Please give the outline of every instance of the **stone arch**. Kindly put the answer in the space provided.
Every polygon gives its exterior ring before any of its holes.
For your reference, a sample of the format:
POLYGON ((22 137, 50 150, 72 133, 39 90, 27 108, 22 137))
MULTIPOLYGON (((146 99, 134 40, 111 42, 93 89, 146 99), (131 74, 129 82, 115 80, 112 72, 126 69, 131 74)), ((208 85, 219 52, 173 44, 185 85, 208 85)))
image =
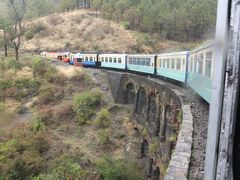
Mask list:
POLYGON ((155 136, 158 136, 160 132, 161 123, 162 119, 162 113, 163 109, 161 105, 159 105, 159 109, 157 121, 156 125, 156 129, 155 136))
POLYGON ((126 86, 124 93, 124 95, 125 101, 124 99, 125 104, 132 104, 134 103, 135 95, 135 88, 133 83, 129 82, 126 86))
POLYGON ((146 120, 150 121, 154 121, 156 117, 157 107, 156 101, 156 97, 155 94, 151 94, 149 95, 148 104, 147 117, 148 119, 146 120))
POLYGON ((139 113, 143 113, 145 108, 146 102, 146 92, 144 88, 142 87, 141 86, 138 90, 137 95, 136 107, 136 111, 134 112, 139 113))
POLYGON ((142 142, 141 153, 142 157, 147 157, 149 153, 149 144, 147 140, 145 140, 142 142))
POLYGON ((168 118, 169 114, 169 110, 170 110, 169 106, 167 105, 164 110, 163 114, 163 118, 160 130, 160 141, 162 142, 166 141, 166 131, 168 118))

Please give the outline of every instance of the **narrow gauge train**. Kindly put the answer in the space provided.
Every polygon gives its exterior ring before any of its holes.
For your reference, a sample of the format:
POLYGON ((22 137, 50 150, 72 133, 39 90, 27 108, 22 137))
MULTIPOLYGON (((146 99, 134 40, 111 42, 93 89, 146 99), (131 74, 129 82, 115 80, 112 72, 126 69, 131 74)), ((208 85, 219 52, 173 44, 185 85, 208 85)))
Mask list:
POLYGON ((75 66, 90 67, 98 67, 115 69, 143 73, 167 78, 184 83, 185 83, 189 86, 204 99, 210 104, 211 90, 211 83, 213 71, 214 47, 212 42, 208 42, 192 51, 174 52, 175 53, 152 54, 103 54, 91 53, 82 53, 72 54, 69 63, 75 66))

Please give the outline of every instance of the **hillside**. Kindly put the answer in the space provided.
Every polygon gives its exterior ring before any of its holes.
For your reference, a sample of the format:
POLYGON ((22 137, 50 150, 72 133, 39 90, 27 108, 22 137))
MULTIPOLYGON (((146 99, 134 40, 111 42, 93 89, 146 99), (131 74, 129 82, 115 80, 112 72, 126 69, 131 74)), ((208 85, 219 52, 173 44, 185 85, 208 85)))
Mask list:
POLYGON ((159 52, 177 50, 184 50, 195 46, 191 43, 181 43, 172 41, 160 40, 159 38, 145 34, 127 30, 120 24, 100 18, 96 18, 94 12, 89 10, 77 10, 72 12, 52 15, 36 19, 26 23, 27 27, 27 31, 25 35, 24 42, 22 48, 23 51, 34 52, 63 50, 76 51, 98 51, 107 52, 130 53, 134 53, 138 52, 145 53, 159 52))

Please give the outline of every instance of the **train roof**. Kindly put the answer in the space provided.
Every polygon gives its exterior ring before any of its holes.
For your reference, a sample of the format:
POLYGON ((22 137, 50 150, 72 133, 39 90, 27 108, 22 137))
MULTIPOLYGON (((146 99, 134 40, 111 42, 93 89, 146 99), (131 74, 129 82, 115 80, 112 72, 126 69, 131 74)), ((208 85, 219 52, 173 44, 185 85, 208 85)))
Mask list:
POLYGON ((101 53, 98 55, 110 55, 108 56, 113 55, 117 55, 120 56, 118 55, 125 56, 129 54, 114 53, 101 53))
POLYGON ((150 57, 154 57, 158 54, 128 54, 128 56, 137 56, 150 57))
POLYGON ((209 40, 207 41, 201 45, 195 48, 190 52, 193 53, 194 53, 198 51, 212 47, 215 45, 215 41, 213 40, 209 40))
POLYGON ((182 52, 178 52, 164 53, 158 54, 158 56, 165 56, 178 55, 185 55, 191 51, 180 51, 182 52))

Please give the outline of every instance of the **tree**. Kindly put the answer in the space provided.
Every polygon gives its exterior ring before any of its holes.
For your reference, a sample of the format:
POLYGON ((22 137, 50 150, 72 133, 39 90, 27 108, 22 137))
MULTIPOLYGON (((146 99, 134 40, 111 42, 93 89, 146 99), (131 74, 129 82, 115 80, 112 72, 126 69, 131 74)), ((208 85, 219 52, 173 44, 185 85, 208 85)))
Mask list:
POLYGON ((5 57, 9 56, 8 55, 8 47, 10 39, 9 38, 9 32, 11 28, 11 24, 8 18, 2 17, 0 17, 0 30, 2 30, 3 34, 3 38, 1 43, 4 47, 5 57))
POLYGON ((27 0, 8 0, 8 2, 10 18, 12 22, 12 27, 10 30, 10 39, 14 47, 15 51, 15 57, 18 62, 19 59, 19 51, 21 43, 21 39, 24 33, 24 29, 22 23, 23 23, 23 19, 26 12, 27 2, 27 0))
POLYGON ((102 4, 102 0, 92 0, 92 6, 96 11, 96 18, 98 15, 98 10, 101 8, 102 4))

